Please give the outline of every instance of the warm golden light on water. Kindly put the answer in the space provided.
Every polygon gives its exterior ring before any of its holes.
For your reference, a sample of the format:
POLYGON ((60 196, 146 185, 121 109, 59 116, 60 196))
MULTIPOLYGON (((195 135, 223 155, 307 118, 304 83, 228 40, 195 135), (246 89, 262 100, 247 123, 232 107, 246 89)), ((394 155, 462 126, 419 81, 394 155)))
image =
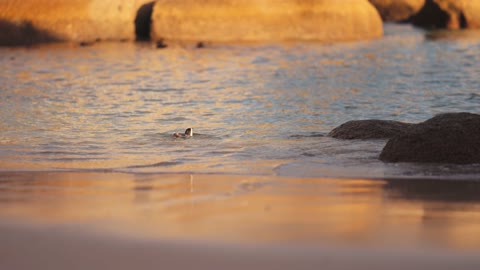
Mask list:
POLYGON ((112 173, 78 173, 56 172, 52 173, 3 173, 0 178, 0 214, 2 219, 11 218, 50 224, 81 224, 139 235, 193 239, 197 238, 218 241, 316 243, 330 242, 388 246, 439 246, 463 248, 480 248, 480 243, 480 197, 471 194, 462 198, 444 189, 456 185, 456 190, 479 189, 480 184, 464 182, 446 182, 442 184, 443 193, 427 180, 416 180, 427 189, 409 194, 408 186, 414 180, 312 179, 302 179, 267 176, 136 174, 112 173))
MULTIPOLYGON (((233 252, 236 262, 254 262, 259 243, 290 250, 297 244, 310 246, 315 249, 340 245, 358 249, 354 252, 338 252, 336 261, 342 262, 356 254, 365 267, 357 267, 355 261, 346 261, 348 266, 331 269, 442 269, 436 267, 404 266, 405 254, 412 251, 424 260, 453 270, 456 262, 435 253, 427 257, 425 249, 447 248, 447 254, 469 249, 475 259, 480 246, 480 165, 455 166, 446 164, 390 164, 379 161, 378 156, 385 144, 383 140, 338 140, 327 136, 329 130, 349 120, 374 118, 418 123, 446 111, 479 111, 478 38, 433 39, 422 31, 403 25, 385 25, 385 38, 365 42, 333 44, 300 43, 224 45, 206 44, 204 48, 170 47, 158 50, 152 43, 96 43, 85 46, 59 44, 29 48, 0 48, 2 95, 0 102, 0 228, 0 269, 20 269, 1 265, 7 259, 31 263, 33 269, 47 258, 71 263, 71 257, 64 256, 66 249, 83 260, 78 266, 90 269, 83 259, 87 252, 122 265, 103 269, 144 269, 141 264, 129 268, 121 259, 135 258, 157 248, 132 249, 139 243, 126 241, 124 248, 116 242, 133 235, 157 244, 167 239, 190 244, 198 240, 202 253, 206 243, 225 241, 234 245, 247 243, 245 251, 252 252, 242 257, 233 252), (195 135, 187 140, 173 138, 172 132, 182 132, 192 126, 195 135), (396 250, 377 255, 385 246, 396 250), (393 267, 377 267, 382 259, 393 267), (98 252, 97 243, 105 243, 102 250, 109 254, 98 252), (77 240, 87 245, 77 246, 68 239, 77 240), (118 253, 109 253, 113 247, 123 249, 118 253), (370 257, 364 257, 364 250, 370 250, 370 257)), ((308 258, 318 259, 319 270, 331 262, 331 255, 292 257, 293 266, 284 265, 283 269, 298 269, 298 260, 309 266, 308 258)), ((164 257, 186 259, 196 267, 181 247, 178 252, 166 253, 176 245, 166 244, 157 265, 164 266, 164 257)), ((284 256, 272 253, 270 257, 275 264, 284 256)), ((237 269, 270 269, 266 267, 240 267, 237 269)), ((231 259, 220 251, 217 258, 231 259)), ((45 269, 72 269, 68 267, 51 268, 49 264, 45 269)))

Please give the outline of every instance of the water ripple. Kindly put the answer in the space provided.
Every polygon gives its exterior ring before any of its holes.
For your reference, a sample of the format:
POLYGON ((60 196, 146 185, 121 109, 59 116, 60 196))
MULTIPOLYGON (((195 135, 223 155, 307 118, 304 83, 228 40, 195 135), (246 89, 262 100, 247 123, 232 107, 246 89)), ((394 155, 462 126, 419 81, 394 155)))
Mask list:
POLYGON ((140 168, 146 168, 163 167, 167 167, 182 164, 182 162, 174 161, 166 161, 164 162, 160 162, 152 164, 142 165, 136 165, 128 166, 127 168, 131 169, 140 168))
POLYGON ((0 159, 2 170, 49 169, 62 168, 85 169, 125 168, 155 171, 182 171, 250 174, 261 173, 287 173, 295 175, 321 176, 334 174, 355 176, 410 173, 419 176, 427 176, 429 170, 411 170, 410 166, 389 167, 376 159, 385 142, 339 142, 325 136, 331 129, 349 120, 374 118, 414 122, 423 121, 438 113, 449 111, 480 112, 479 77, 480 39, 466 32, 442 32, 425 36, 425 31, 402 25, 385 25, 386 37, 366 42, 330 44, 303 43, 284 45, 263 44, 218 46, 205 51, 184 49, 159 51, 129 43, 95 45, 88 50, 46 46, 29 49, 0 48, 0 65, 7 67, 0 74, 2 84, 0 104, 0 159), (183 131, 188 127, 193 127, 195 136, 187 140, 174 139, 170 134, 183 131))

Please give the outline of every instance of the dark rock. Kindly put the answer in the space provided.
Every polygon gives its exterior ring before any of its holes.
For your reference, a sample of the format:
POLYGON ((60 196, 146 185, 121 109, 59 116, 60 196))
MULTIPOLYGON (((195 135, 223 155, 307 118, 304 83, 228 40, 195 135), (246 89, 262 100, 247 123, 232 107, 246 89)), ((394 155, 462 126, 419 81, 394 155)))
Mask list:
POLYGON ((51 42, 60 41, 60 38, 56 36, 52 33, 35 27, 30 21, 11 22, 0 19, 0 46, 27 46, 34 45, 40 43, 47 43, 51 42))
POLYGON ((404 123, 396 121, 380 120, 354 120, 345 123, 337 127, 330 132, 328 136, 335 138, 342 139, 384 139, 391 138, 399 134, 403 134, 412 124, 404 123))
POLYGON ((83 42, 79 42, 79 46, 82 47, 86 47, 91 46, 95 43, 94 42, 82 41, 83 42))
POLYGON ((142 5, 138 10, 135 19, 135 28, 136 40, 139 41, 145 41, 150 40, 151 22, 152 24, 151 16, 152 16, 154 1, 152 1, 142 5))
POLYGON ((383 149, 380 155, 380 160, 388 162, 412 162, 435 163, 446 163, 461 164, 480 163, 480 115, 468 113, 449 113, 438 115, 424 122, 412 126, 400 134, 391 138, 383 149))
POLYGON ((419 12, 410 18, 414 25, 431 29, 452 29, 475 28, 480 28, 480 0, 426 0, 425 4, 419 12))
POLYGON ((160 41, 159 39, 156 43, 156 48, 161 49, 167 48, 168 46, 164 41, 162 38, 160 41))
POLYGON ((382 18, 383 21, 404 22, 408 20, 412 16, 416 14, 422 7, 425 3, 425 0, 369 0, 377 9, 382 18))

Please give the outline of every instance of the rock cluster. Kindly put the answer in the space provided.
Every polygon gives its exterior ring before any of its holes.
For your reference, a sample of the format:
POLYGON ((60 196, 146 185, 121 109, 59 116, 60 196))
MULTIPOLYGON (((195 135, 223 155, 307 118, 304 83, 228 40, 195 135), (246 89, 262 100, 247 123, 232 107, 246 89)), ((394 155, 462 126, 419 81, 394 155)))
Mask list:
POLYGON ((426 0, 425 6, 416 14, 412 18, 413 25, 429 28, 442 28, 451 29, 474 28, 480 28, 480 0, 426 0))
POLYGON ((459 164, 480 163, 480 115, 469 113, 444 113, 436 116, 426 121, 416 124, 410 124, 392 121, 376 120, 372 120, 350 121, 336 128, 329 133, 329 136, 341 139, 366 139, 387 138, 389 139, 379 156, 380 160, 387 162, 411 162, 434 163, 446 163, 459 164))
POLYGON ((148 0, 1 0, 0 4, 0 45, 25 45, 44 42, 67 41, 86 43, 102 40, 128 40, 153 38, 157 43, 194 41, 197 45, 209 42, 292 41, 305 40, 326 41, 363 40, 382 36, 383 28, 381 19, 374 7, 366 0, 349 0, 335 1, 313 0, 285 0, 281 1, 263 0, 148 0))
POLYGON ((417 26, 432 29, 452 29, 475 28, 480 28, 480 0, 369 0, 377 9, 381 15, 384 21, 396 21, 411 22, 417 26))

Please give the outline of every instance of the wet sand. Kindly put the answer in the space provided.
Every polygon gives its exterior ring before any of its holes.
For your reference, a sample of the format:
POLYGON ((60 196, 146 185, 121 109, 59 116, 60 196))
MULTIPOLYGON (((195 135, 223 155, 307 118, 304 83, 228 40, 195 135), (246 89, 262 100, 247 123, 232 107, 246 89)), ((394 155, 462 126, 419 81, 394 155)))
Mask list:
POLYGON ((392 180, 293 178, 270 176, 155 174, 139 174, 104 172, 17 172, 0 174, 0 269, 156 269, 160 268, 183 269, 195 267, 201 269, 407 269, 479 269, 480 259, 477 255, 480 248, 480 182, 458 180, 392 180))
POLYGON ((0 269, 47 269, 51 270, 60 269, 170 269, 438 269, 478 269, 480 261, 477 253, 426 249, 385 249, 322 245, 310 246, 234 244, 207 242, 133 238, 105 233, 86 231, 78 226, 21 226, 9 223, 0 223, 0 269))

